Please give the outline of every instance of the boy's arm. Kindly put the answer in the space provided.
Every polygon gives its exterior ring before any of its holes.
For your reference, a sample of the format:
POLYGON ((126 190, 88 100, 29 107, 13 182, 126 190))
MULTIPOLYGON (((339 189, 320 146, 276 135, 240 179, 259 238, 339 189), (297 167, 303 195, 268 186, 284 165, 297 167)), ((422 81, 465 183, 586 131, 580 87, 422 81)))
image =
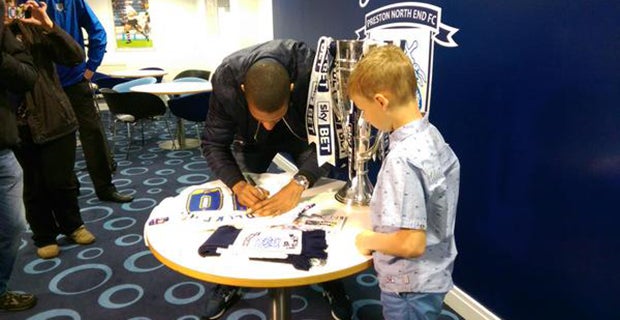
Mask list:
POLYGON ((380 233, 367 230, 360 232, 356 238, 356 245, 359 251, 363 254, 369 254, 375 251, 385 254, 405 258, 415 258, 424 254, 426 246, 426 233, 424 230, 412 229, 401 229, 397 231, 389 233, 380 233))

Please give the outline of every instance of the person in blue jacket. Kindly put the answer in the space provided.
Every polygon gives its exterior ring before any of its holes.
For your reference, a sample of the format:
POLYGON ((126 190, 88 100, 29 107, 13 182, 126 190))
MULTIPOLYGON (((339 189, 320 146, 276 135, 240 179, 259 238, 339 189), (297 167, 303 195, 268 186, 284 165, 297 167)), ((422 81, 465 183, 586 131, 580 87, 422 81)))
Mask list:
POLYGON ((88 37, 88 56, 86 61, 74 67, 57 66, 58 73, 64 90, 70 100, 79 124, 79 134, 88 172, 93 183, 96 194, 100 200, 118 202, 129 202, 133 200, 132 196, 119 194, 112 182, 112 176, 115 165, 108 148, 104 131, 93 98, 90 82, 96 70, 102 62, 106 50, 107 40, 106 31, 92 10, 84 0, 48 0, 47 12, 54 22, 72 36, 83 49, 85 47, 82 29, 86 30, 88 37))

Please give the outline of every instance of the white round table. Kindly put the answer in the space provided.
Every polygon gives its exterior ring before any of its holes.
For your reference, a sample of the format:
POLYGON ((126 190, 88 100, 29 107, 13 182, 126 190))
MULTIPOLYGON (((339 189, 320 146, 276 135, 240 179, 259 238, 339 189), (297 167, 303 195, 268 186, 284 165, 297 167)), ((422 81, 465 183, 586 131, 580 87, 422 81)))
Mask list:
POLYGON ((115 71, 108 73, 109 76, 119 78, 133 78, 154 77, 158 77, 163 76, 169 73, 164 70, 150 70, 136 69, 134 70, 123 70, 115 71))
POLYGON ((149 84, 139 85, 130 88, 131 91, 139 92, 143 92, 155 94, 160 95, 173 95, 188 94, 212 91, 212 86, 210 82, 166 82, 149 84))
POLYGON ((359 254, 355 246, 355 236, 361 229, 370 227, 368 207, 360 207, 348 206, 337 201, 334 197, 335 193, 344 185, 344 181, 321 179, 314 188, 306 190, 302 196, 302 201, 313 201, 322 212, 326 211, 346 215, 347 219, 342 230, 326 235, 328 256, 325 265, 313 266, 309 271, 299 270, 288 264, 249 260, 239 261, 230 257, 201 257, 198 253, 198 249, 210 235, 212 231, 201 231, 189 224, 175 223, 145 226, 144 235, 146 243, 154 256, 166 266, 178 272, 191 277, 209 282, 234 286, 268 288, 272 298, 270 319, 281 320, 290 319, 289 302, 290 298, 289 287, 314 284, 346 277, 362 271, 372 266, 372 257, 359 254))

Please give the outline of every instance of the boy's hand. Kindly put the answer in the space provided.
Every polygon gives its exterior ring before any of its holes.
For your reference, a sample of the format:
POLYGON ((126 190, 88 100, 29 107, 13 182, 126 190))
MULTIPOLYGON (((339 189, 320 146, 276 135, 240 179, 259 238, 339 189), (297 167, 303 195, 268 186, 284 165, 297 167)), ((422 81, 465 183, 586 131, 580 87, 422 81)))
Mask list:
POLYGON ((355 243, 358 250, 362 255, 371 255, 373 250, 370 250, 367 245, 369 242, 374 232, 373 232, 369 230, 364 230, 357 234, 355 243))

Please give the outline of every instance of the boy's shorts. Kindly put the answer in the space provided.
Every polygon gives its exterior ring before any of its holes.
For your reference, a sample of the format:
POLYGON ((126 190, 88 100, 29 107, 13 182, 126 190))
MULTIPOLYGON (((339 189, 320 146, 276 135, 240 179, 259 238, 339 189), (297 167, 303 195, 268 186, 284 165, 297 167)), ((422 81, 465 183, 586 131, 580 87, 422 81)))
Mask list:
POLYGON ((442 310, 444 300, 446 293, 401 293, 387 292, 381 291, 381 301, 383 308, 383 315, 386 320, 434 320, 438 318, 442 310))

